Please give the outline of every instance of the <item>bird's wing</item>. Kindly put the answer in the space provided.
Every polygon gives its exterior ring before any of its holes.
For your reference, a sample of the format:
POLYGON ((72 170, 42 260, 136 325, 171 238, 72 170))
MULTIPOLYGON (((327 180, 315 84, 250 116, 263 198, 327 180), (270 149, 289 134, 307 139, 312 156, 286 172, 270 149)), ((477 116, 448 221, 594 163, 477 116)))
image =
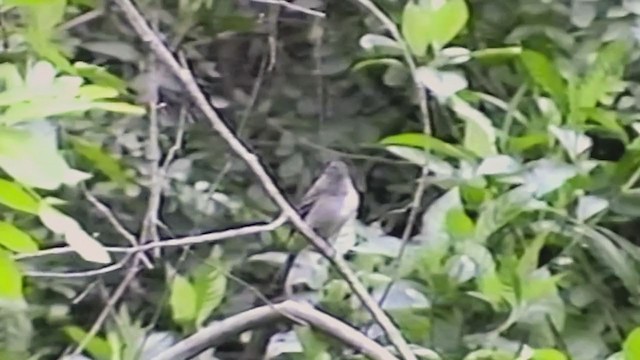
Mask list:
POLYGON ((323 192, 325 184, 325 175, 321 175, 313 184, 305 194, 301 200, 298 204, 297 209, 302 217, 306 216, 313 205, 316 201, 319 196, 323 192))

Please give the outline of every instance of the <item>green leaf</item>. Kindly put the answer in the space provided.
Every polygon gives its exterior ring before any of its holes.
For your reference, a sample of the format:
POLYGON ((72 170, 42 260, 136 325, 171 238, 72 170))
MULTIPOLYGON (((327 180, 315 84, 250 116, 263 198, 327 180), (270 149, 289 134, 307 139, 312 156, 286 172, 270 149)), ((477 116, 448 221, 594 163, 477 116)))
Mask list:
POLYGON ((485 243, 488 238, 499 229, 512 221, 522 213, 543 208, 544 204, 535 200, 532 192, 525 187, 521 186, 513 189, 503 194, 495 199, 489 201, 482 205, 476 224, 476 228, 475 240, 480 243, 485 243))
POLYGON ((23 277, 16 263, 11 258, 8 252, 0 250, 0 272, 2 279, 0 282, 0 299, 9 299, 16 300, 23 299, 23 294, 22 290, 23 284, 23 277))
POLYGON ((456 96, 451 96, 449 106, 455 112, 457 116, 465 121, 465 126, 464 147, 479 156, 484 157, 498 154, 497 149, 495 144, 496 140, 496 130, 493 126, 491 121, 486 115, 474 108, 467 102, 456 96))
POLYGON ((95 100, 102 99, 113 98, 118 96, 118 91, 114 88, 98 85, 86 85, 79 88, 78 96, 84 99, 89 100, 95 100))
POLYGON ((640 327, 637 327, 628 335, 623 344, 623 354, 625 360, 631 360, 640 359, 640 327))
POLYGON ((112 156, 112 155, 104 151, 103 147, 97 144, 92 143, 82 138, 74 136, 69 136, 72 145, 75 152, 76 152, 91 162, 94 167, 101 172, 120 185, 125 185, 130 180, 130 176, 126 172, 120 161, 112 156))
POLYGON ((43 201, 38 210, 38 215, 43 224, 52 231, 57 234, 64 235, 65 240, 69 245, 75 251, 84 259, 88 261, 105 264, 111 262, 111 257, 102 244, 96 240, 83 230, 76 220, 59 211, 43 201))
POLYGON ((298 338, 303 347, 304 359, 315 360, 329 360, 332 358, 329 353, 329 343, 325 340, 321 334, 317 333, 309 326, 296 326, 295 331, 298 338))
POLYGON ((88 175, 72 169, 67 164, 63 157, 58 152, 54 138, 56 133, 39 133, 0 127, 0 167, 16 180, 29 186, 50 190, 56 189, 63 184, 75 185, 80 180, 86 179, 88 175))
MULTIPOLYGON (((85 349, 94 359, 99 360, 108 360, 112 359, 112 353, 111 348, 108 342, 104 339, 96 335, 95 335, 87 342, 85 349)), ((81 328, 74 325, 64 326, 63 329, 64 333, 74 341, 79 344, 83 341, 88 334, 81 328)))
POLYGON ((79 75, 90 80, 95 84, 110 88, 116 89, 120 93, 125 93, 127 89, 127 82, 108 72, 105 68, 95 65, 82 62, 77 62, 72 65, 76 68, 79 75))
POLYGON ((475 226, 471 218, 467 215, 463 209, 451 209, 446 216, 446 225, 448 233, 452 235, 455 238, 465 238, 469 237, 473 235, 475 230, 475 226))
POLYGON ((0 178, 0 204, 2 204, 13 209, 33 214, 37 214, 39 206, 39 199, 36 199, 28 193, 18 184, 0 178))
POLYGON ((492 48, 487 48, 479 50, 473 51, 471 54, 472 57, 480 61, 486 61, 491 63, 509 60, 513 58, 521 55, 523 51, 522 47, 518 46, 510 46, 512 47, 492 48))
POLYGON ((463 208, 458 187, 454 187, 431 204, 422 217, 422 221, 421 232, 418 236, 423 239, 425 239, 426 247, 425 251, 429 259, 424 259, 427 266, 433 271, 437 271, 440 266, 440 261, 445 255, 453 240, 448 228, 447 220, 450 212, 455 211, 463 211, 463 208))
POLYGON ((197 295, 195 290, 187 278, 179 274, 175 274, 171 285, 170 304, 173 319, 176 323, 183 324, 191 323, 196 319, 197 305, 197 295))
POLYGON ((621 78, 626 64, 630 49, 629 45, 625 42, 619 41, 614 41, 599 49, 596 60, 587 72, 585 77, 577 86, 577 108, 581 109, 585 108, 589 109, 595 107, 599 100, 605 95, 612 90, 612 86, 621 78))
POLYGON ((429 135, 422 133, 402 133, 404 134, 393 135, 385 138, 380 141, 381 144, 388 145, 401 145, 421 148, 422 149, 435 151, 451 157, 471 160, 474 159, 474 155, 465 149, 462 149, 455 145, 450 144, 429 135))
POLYGON ((32 253, 38 250, 38 244, 26 233, 9 223, 0 220, 0 245, 5 247, 14 252, 21 253, 32 253))
POLYGON ((566 104, 566 97, 567 87, 566 83, 552 62, 543 54, 530 50, 524 50, 521 57, 527 71, 534 81, 544 90, 554 97, 555 100, 560 104, 566 104))
POLYGON ((222 264, 217 261, 213 264, 209 261, 204 265, 194 274, 193 281, 193 286, 196 296, 196 326, 199 327, 204 323, 211 314, 221 303, 225 295, 227 283, 226 277, 221 268, 222 264))
POLYGON ((435 2, 427 4, 418 4, 412 1, 407 2, 403 11, 401 28, 403 36, 408 44, 413 53, 417 56, 423 56, 426 52, 427 46, 431 44, 434 48, 437 51, 450 42, 463 28, 468 20, 469 14, 468 8, 464 0, 451 0, 444 2, 435 2))
POLYGON ((524 183, 530 191, 533 191, 536 197, 541 197, 556 190, 565 184, 569 180, 576 176, 579 172, 576 166, 557 161, 551 159, 543 158, 543 159, 532 161, 527 164, 528 169, 523 175, 524 183))
POLYGON ((549 348, 544 348, 540 349, 536 349, 533 355, 532 360, 567 360, 567 357, 561 352, 557 350, 549 348))
POLYGON ((405 6, 403 13, 401 26, 403 36, 415 56, 421 56, 425 55, 427 47, 431 41, 433 35, 430 33, 431 29, 429 23, 431 19, 433 11, 428 7, 419 5, 412 1, 408 1, 405 6))

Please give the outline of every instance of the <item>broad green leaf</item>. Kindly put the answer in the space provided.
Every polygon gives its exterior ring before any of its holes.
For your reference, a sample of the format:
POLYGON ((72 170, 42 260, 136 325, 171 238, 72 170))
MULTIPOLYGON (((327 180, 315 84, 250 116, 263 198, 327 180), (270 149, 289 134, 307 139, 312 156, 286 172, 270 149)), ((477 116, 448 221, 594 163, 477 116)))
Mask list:
POLYGON ((550 133, 554 135, 573 161, 577 160, 579 156, 583 154, 593 146, 593 141, 590 137, 572 129, 557 127, 559 126, 551 125, 548 128, 550 133))
POLYGON ((16 180, 28 186, 50 190, 56 189, 63 184, 75 185, 80 180, 85 179, 90 175, 77 172, 70 168, 55 147, 55 142, 51 138, 55 134, 38 133, 8 128, 0 128, 0 167, 16 180))
POLYGON ((419 5, 412 1, 407 1, 403 13, 401 26, 403 36, 414 55, 419 56, 425 55, 427 47, 432 40, 431 27, 429 24, 433 15, 433 11, 429 7, 419 5))
POLYGON ((425 241, 426 246, 425 250, 427 258, 423 260, 430 271, 437 271, 440 266, 440 260, 446 253, 452 241, 452 237, 448 230, 447 220, 449 212, 462 210, 463 208, 458 187, 454 187, 431 204, 422 217, 422 222, 421 233, 417 236, 425 241))
POLYGON ((37 214, 39 206, 39 199, 36 199, 28 193, 18 184, 0 178, 0 204, 2 204, 13 209, 33 214, 37 214))
POLYGON ((69 245, 75 251, 83 258, 88 261, 99 263, 111 263, 111 257, 102 244, 96 240, 83 230, 76 220, 66 215, 45 202, 41 202, 38 212, 38 216, 44 225, 56 234, 64 235, 65 240, 69 245))
POLYGON ((222 264, 217 261, 213 264, 206 264, 200 268, 193 278, 193 286, 196 296, 196 326, 199 327, 204 323, 211 314, 221 303, 225 295, 226 291, 227 280, 225 275, 221 268, 222 264))
POLYGON ((380 143, 386 145, 401 145, 421 148, 427 150, 432 150, 439 153, 456 158, 468 159, 472 159, 475 157, 470 152, 455 145, 450 144, 429 135, 422 133, 403 133, 405 134, 392 135, 381 140, 380 143))
POLYGON ((541 250, 544 245, 547 238, 547 233, 541 233, 536 236, 526 247, 524 252, 522 256, 518 261, 518 273, 521 278, 526 278, 530 274, 538 267, 539 259, 539 255, 541 250))
POLYGON ((640 359, 640 328, 637 327, 628 335, 624 342, 623 347, 624 360, 631 360, 640 359))
POLYGON ((418 56, 424 56, 428 45, 432 45, 437 52, 454 38, 463 28, 468 20, 469 14, 468 8, 464 0, 447 0, 449 1, 432 2, 428 4, 419 4, 412 1, 408 1, 405 6, 402 17, 402 22, 401 26, 403 35, 413 53, 418 56))
POLYGON ((105 68, 95 65, 82 62, 77 62, 72 65, 77 69, 79 75, 90 80, 95 84, 115 89, 120 93, 125 93, 127 89, 127 82, 108 72, 105 68))
POLYGON ((13 224, 2 221, 0 221, 0 245, 1 245, 14 252, 21 253, 31 253, 38 250, 38 244, 26 233, 14 226, 13 224))
POLYGON ((172 312, 172 317, 175 322, 181 324, 185 324, 193 322, 196 318, 197 314, 197 295, 194 288, 187 278, 178 274, 175 274, 171 285, 170 304, 172 312))
POLYGON ((295 329, 296 334, 303 348, 304 359, 315 360, 330 360, 332 358, 329 352, 330 345, 324 337, 320 334, 315 332, 311 326, 296 326, 295 329))
POLYGON ((544 204, 535 200, 532 191, 522 186, 520 186, 502 194, 498 197, 485 203, 481 208, 476 224, 475 231, 476 229, 475 240, 481 244, 485 243, 490 236, 498 230, 509 223, 524 212, 532 211, 544 208, 544 204))
POLYGON ((464 74, 458 71, 444 71, 425 66, 421 66, 416 71, 416 79, 420 85, 431 91, 434 95, 440 99, 445 99, 468 87, 468 82, 464 74))
MULTIPOLYGON (((432 44, 437 51, 446 45, 457 36, 467 23, 469 16, 469 10, 465 1, 463 0, 448 0, 440 7, 435 9, 431 19, 425 19, 425 21, 431 20, 429 24, 431 28, 432 36, 432 44)), ((439 2, 435 1, 431 4, 436 4, 439 2)))
POLYGON ((495 272, 489 272, 479 277, 477 281, 478 289, 479 293, 470 293, 483 299, 491 304, 495 307, 504 299, 512 294, 513 292, 509 286, 503 283, 495 272))
POLYGON ((450 108, 455 112, 457 116, 465 121, 464 147, 479 156, 485 157, 497 154, 496 141, 496 130, 493 126, 490 119, 484 114, 470 105, 470 104, 458 97, 453 96, 449 98, 450 100, 450 108))
POLYGON ((98 85, 87 85, 80 87, 78 92, 78 96, 84 99, 91 100, 105 99, 109 98, 113 98, 118 96, 118 92, 116 89, 104 86, 98 85))
POLYGON ((521 56, 523 62, 529 74, 536 83, 544 90, 554 97, 557 102, 561 104, 566 104, 566 83, 553 63, 543 54, 530 50, 524 50, 521 56))
POLYGON ((603 96, 612 90, 612 88, 622 75, 626 64, 630 49, 629 45, 626 42, 618 41, 607 44, 598 51, 596 60, 586 73, 585 77, 577 86, 577 108, 593 108, 603 96))
MULTIPOLYGON (((423 166, 427 164, 427 159, 426 154, 423 150, 419 150, 415 148, 411 147, 403 146, 396 146, 390 145, 385 147, 386 150, 416 165, 423 166)), ((453 171, 453 168, 450 170, 453 171)))
POLYGON ((0 281, 0 299, 9 299, 14 300, 23 298, 23 294, 22 290, 23 284, 23 277, 16 263, 11 258, 8 252, 0 249, 0 273, 2 277, 2 281, 0 281))
POLYGON ((92 143, 82 138, 74 136, 67 136, 71 141, 74 151, 78 153, 91 162, 94 167, 120 185, 125 185, 130 180, 130 176, 126 172, 120 161, 112 156, 112 155, 104 151, 103 147, 97 144, 92 143))
POLYGON ((544 158, 539 160, 533 161, 527 164, 528 169, 523 175, 524 183, 530 191, 533 191, 536 197, 541 197, 561 187, 569 180, 578 174, 578 167, 550 159, 544 158))
MULTIPOLYGON (((108 342, 101 337, 95 335, 87 342, 85 349, 95 360, 108 360, 112 359, 112 351, 108 342)), ((69 325, 62 328, 65 334, 78 344, 82 342, 88 334, 80 327, 73 325, 69 325)))
POLYGON ((587 220, 593 216, 605 210, 609 207, 609 200, 597 196, 587 195, 579 197, 576 209, 575 214, 577 220, 583 222, 587 220))
POLYGON ((512 157, 505 155, 498 155, 492 156, 486 158, 481 162, 476 171, 478 175, 497 175, 512 174, 517 172, 522 169, 522 164, 517 160, 512 157))
POLYGON ((469 237, 473 235, 475 228, 473 221, 465 212, 461 207, 457 209, 452 209, 447 213, 446 218, 446 225, 448 233, 455 238, 460 239, 469 237))
POLYGON ((9 125, 13 125, 22 122, 32 120, 37 120, 53 116, 66 114, 83 112, 92 108, 91 103, 85 100, 67 99, 62 100, 51 98, 48 99, 25 103, 18 103, 10 106, 0 117, 0 124, 9 125))

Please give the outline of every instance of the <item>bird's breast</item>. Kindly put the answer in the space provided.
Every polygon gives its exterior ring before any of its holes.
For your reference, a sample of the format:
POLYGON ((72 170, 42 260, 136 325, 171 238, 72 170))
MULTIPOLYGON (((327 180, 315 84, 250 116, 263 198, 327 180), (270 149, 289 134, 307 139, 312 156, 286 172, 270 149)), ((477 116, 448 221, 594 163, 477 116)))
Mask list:
POLYGON ((340 209, 340 217, 348 217, 357 212, 359 205, 359 194, 351 184, 349 184, 347 193, 344 199, 343 205, 340 209))

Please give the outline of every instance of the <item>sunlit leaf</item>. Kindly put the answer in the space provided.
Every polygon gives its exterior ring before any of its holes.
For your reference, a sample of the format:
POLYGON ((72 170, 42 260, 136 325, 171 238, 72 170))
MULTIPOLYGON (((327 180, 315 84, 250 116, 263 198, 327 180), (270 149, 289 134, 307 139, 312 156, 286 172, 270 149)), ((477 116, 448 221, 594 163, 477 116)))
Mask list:
POLYGON ((572 129, 561 128, 553 125, 549 126, 549 132, 555 136, 573 161, 577 160, 578 156, 584 153, 593 146, 593 142, 590 137, 572 129))
POLYGON ((576 210, 576 218, 580 221, 585 221, 604 210, 608 208, 609 204, 609 200, 596 196, 587 195, 581 196, 578 200, 578 204, 576 210))
POLYGON ((431 91, 436 96, 443 99, 447 98, 468 87, 468 82, 466 78, 462 73, 454 71, 443 71, 424 66, 421 66, 416 71, 416 79, 420 84, 431 91))
POLYGON ((226 277, 221 268, 222 264, 217 261, 212 264, 213 260, 209 260, 193 275, 193 286, 196 296, 196 326, 201 326, 204 322, 221 303, 225 295, 227 281, 226 277))
POLYGON ((22 275, 16 263, 11 258, 8 252, 0 249, 0 274, 2 274, 2 281, 0 281, 0 299, 23 299, 23 294, 22 290, 23 284, 23 280, 22 275))
POLYGON ((7 128, 0 128, 0 167, 16 180, 27 185, 48 190, 56 189, 63 184, 74 185, 84 177, 79 177, 80 173, 76 172, 71 169, 55 147, 55 142, 51 138, 54 134, 32 132, 7 128))
POLYGON ((66 241, 70 246, 75 251, 83 258, 88 261, 99 263, 111 263, 111 257, 102 244, 86 233, 74 219, 66 215, 44 202, 41 202, 38 213, 39 218, 45 226, 55 233, 63 235, 66 241))
POLYGON ((380 143, 386 145, 400 145, 416 147, 441 153, 441 154, 457 158, 469 159, 473 159, 473 154, 455 145, 447 143, 439 139, 423 133, 405 133, 396 135, 389 136, 381 140, 380 143))
POLYGON ((553 63, 543 54, 530 50, 524 50, 521 56, 523 62, 530 76, 542 89, 546 91, 555 98, 555 100, 562 104, 566 103, 566 83, 553 63))
POLYGON ((172 317, 175 322, 182 324, 193 322, 196 318, 197 314, 197 295, 193 285, 189 282, 187 278, 179 274, 174 274, 171 285, 170 304, 172 312, 172 317))
POLYGON ((0 178, 0 204, 2 204, 13 209, 33 214, 37 214, 39 206, 39 199, 36 199, 22 188, 20 185, 0 178))
POLYGON ((527 164, 528 170, 523 174, 524 183, 530 191, 533 191, 537 197, 543 196, 557 189, 566 183, 570 179, 578 174, 578 168, 572 165, 549 159, 544 158, 539 160, 534 161, 527 164))
MULTIPOLYGON (((102 337, 94 335, 90 339, 86 345, 85 349, 95 360, 108 360, 112 358, 112 352, 109 343, 102 337)), ((79 327, 74 325, 68 325, 63 328, 63 332, 75 342, 78 344, 84 341, 85 337, 88 335, 86 331, 79 327)))
POLYGON ((38 250, 38 244, 29 235, 8 222, 0 221, 0 245, 1 245, 14 252, 21 253, 31 253, 38 250))
POLYGON ((130 178, 120 161, 105 151, 103 147, 97 144, 92 143, 82 138, 73 136, 68 136, 72 144, 74 150, 82 156, 91 162, 93 166, 114 181, 123 186, 130 178))
POLYGON ((423 4, 417 3, 410 1, 406 3, 403 13, 401 26, 403 35, 408 44, 415 55, 420 56, 424 55, 428 45, 432 45, 437 51, 451 41, 463 28, 466 23, 470 13, 464 0, 450 0, 423 4))
POLYGON ((497 149, 495 144, 496 140, 496 130, 493 126, 490 119, 486 115, 474 108, 468 103, 461 99, 454 96, 450 98, 450 104, 451 108, 456 114, 459 117, 465 121, 465 128, 464 147, 478 155, 484 157, 497 154, 497 149))
POLYGON ((623 351, 625 360, 638 359, 640 358, 640 328, 635 328, 626 338, 623 344, 623 351))

